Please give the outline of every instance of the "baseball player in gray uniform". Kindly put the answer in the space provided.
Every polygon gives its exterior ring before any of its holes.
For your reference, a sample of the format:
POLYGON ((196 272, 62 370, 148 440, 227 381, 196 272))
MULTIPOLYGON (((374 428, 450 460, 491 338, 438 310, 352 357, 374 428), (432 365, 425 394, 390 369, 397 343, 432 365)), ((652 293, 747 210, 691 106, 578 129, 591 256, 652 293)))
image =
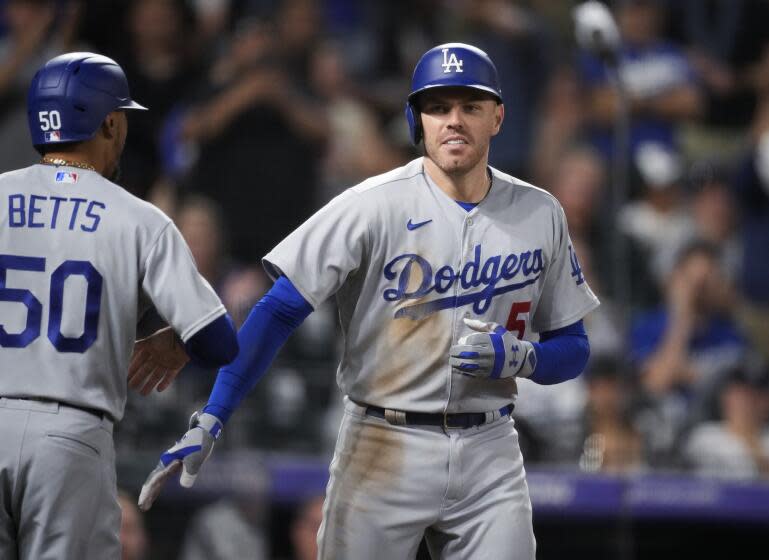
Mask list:
MULTIPOLYGON (((27 103, 32 142, 44 157, 39 164, 0 175, 0 442, 0 557, 4 560, 103 560, 120 558, 120 510, 117 499, 112 428, 123 415, 127 389, 127 371, 135 340, 137 320, 151 304, 180 337, 192 358, 219 367, 237 355, 237 337, 218 296, 198 273, 187 246, 172 221, 159 210, 129 194, 106 178, 115 175, 127 132, 126 111, 145 109, 131 99, 123 70, 110 58, 89 53, 71 53, 51 59, 38 71, 31 84, 27 103)), ((135 380, 145 380, 150 390, 167 373, 161 369, 135 369, 135 380)), ((171 345, 170 356, 180 353, 180 343, 171 345)), ((143 345, 143 352, 152 354, 152 345, 143 345)))
POLYGON ((335 295, 345 344, 336 379, 345 396, 345 410, 330 471, 319 541, 320 559, 412 559, 424 535, 434 558, 531 560, 535 554, 530 498, 512 413, 518 382, 556 383, 578 376, 587 361, 589 346, 581 319, 599 304, 585 281, 570 241, 564 214, 556 199, 542 190, 488 166, 489 143, 502 127, 504 108, 495 65, 483 51, 467 44, 449 43, 428 50, 416 65, 405 112, 414 143, 423 143, 424 157, 348 189, 311 217, 264 258, 265 268, 277 281, 239 331, 240 355, 221 370, 203 415, 212 431, 194 428, 165 453, 145 484, 139 504, 149 508, 169 470, 183 464, 183 483, 190 485, 233 409, 265 371, 281 343, 308 314, 328 298, 335 295))

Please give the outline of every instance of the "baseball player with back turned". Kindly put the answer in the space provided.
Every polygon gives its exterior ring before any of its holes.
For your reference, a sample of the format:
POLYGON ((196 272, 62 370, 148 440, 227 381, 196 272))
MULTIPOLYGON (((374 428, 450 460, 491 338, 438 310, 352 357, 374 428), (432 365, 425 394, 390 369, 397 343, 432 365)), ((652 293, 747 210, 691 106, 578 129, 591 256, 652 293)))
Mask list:
POLYGON ((143 487, 139 505, 147 509, 175 464, 184 463, 183 484, 190 485, 236 405, 268 367, 280 345, 298 324, 327 298, 335 294, 345 343, 337 378, 345 397, 345 410, 330 471, 319 541, 319 558, 331 560, 412 559, 424 534, 433 558, 531 560, 535 554, 530 498, 512 413, 518 377, 546 385, 577 377, 588 359, 589 347, 581 319, 599 304, 584 279, 570 241, 564 214, 556 199, 544 191, 487 166, 489 145, 503 123, 504 109, 495 66, 484 52, 467 44, 449 43, 428 50, 416 65, 405 111, 414 143, 423 143, 424 157, 348 189, 311 217, 264 258, 264 266, 277 282, 256 306, 239 332, 240 354, 233 363, 221 369, 202 416, 215 429, 201 438, 202 427, 194 428, 165 453, 143 487))
POLYGON ((171 220, 153 206, 130 195, 108 179, 116 175, 127 132, 126 111, 145 109, 131 98, 123 70, 110 58, 90 53, 68 53, 48 61, 35 75, 28 94, 28 120, 33 143, 43 157, 39 164, 0 175, 0 475, 0 557, 4 560, 100 560, 120 558, 120 509, 117 498, 112 427, 123 415, 128 382, 144 393, 167 386, 189 356, 202 364, 218 367, 234 358, 238 350, 235 330, 219 298, 197 271, 190 252, 171 220), (152 304, 171 327, 135 345, 137 319, 152 304), (137 354, 128 373, 132 350, 137 354))

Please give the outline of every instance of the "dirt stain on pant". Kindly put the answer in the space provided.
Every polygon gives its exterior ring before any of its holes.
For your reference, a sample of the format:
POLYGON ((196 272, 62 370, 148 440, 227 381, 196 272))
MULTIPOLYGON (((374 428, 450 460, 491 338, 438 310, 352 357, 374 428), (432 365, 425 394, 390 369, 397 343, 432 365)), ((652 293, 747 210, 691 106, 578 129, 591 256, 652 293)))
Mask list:
MULTIPOLYGON (((329 484, 323 534, 323 540, 320 558, 342 560, 351 548, 349 537, 360 539, 366 537, 354 533, 356 526, 348 524, 351 517, 358 518, 362 513, 369 520, 378 518, 367 514, 379 501, 379 497, 389 494, 402 476, 403 464, 403 442, 398 433, 386 424, 369 424, 356 418, 345 418, 331 469, 332 480, 329 484)), ((369 526, 368 531, 378 532, 377 528, 369 526)))

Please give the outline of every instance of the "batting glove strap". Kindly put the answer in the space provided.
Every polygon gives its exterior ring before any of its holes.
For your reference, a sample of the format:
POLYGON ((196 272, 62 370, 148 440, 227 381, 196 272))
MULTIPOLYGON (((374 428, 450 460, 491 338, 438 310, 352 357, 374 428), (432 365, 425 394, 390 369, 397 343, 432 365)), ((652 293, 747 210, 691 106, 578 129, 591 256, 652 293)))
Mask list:
POLYGON ((535 348, 533 344, 527 341, 520 341, 525 350, 522 367, 515 376, 527 378, 533 374, 536 369, 537 363, 537 356, 535 348))
POLYGON ((487 377, 491 379, 501 379, 513 377, 528 377, 535 371, 537 359, 533 344, 527 341, 520 340, 511 333, 496 323, 488 323, 471 319, 464 319, 466 325, 476 331, 459 339, 456 345, 452 346, 450 353, 450 364, 455 373, 477 377, 487 377))
POLYGON ((211 414, 203 412, 196 411, 191 416, 189 425, 190 429, 197 427, 202 429, 209 433, 214 439, 218 439, 222 432, 223 424, 219 418, 211 414))

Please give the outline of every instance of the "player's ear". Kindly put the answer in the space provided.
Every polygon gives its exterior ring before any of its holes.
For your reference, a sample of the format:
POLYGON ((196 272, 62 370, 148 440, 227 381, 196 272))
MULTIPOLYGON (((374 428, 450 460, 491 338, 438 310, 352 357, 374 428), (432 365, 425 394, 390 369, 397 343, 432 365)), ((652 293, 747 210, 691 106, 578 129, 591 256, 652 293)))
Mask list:
POLYGON ((493 136, 499 133, 502 123, 504 119, 504 104, 498 103, 495 108, 495 120, 492 135, 493 136))
POLYGON ((110 112, 105 118, 102 122, 101 127, 101 131, 105 138, 109 139, 114 138, 117 134, 117 126, 118 128, 117 120, 115 112, 110 112))

